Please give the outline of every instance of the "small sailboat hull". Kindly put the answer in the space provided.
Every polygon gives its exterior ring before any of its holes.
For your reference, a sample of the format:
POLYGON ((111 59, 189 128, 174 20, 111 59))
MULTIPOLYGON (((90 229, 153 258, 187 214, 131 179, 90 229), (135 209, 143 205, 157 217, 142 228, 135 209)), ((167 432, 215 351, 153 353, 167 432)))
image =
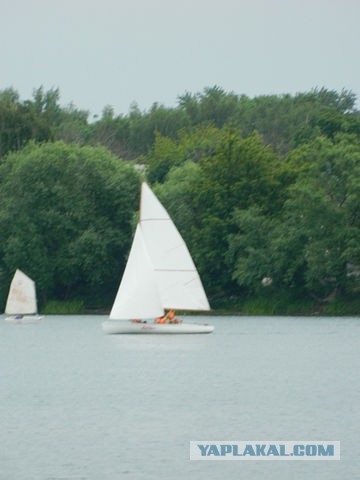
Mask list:
POLYGON ((130 321, 124 321, 108 320, 102 323, 103 331, 108 334, 199 334, 212 333, 214 329, 213 325, 204 324, 188 323, 168 324, 144 323, 134 323, 130 321))
POLYGON ((5 321, 10 323, 19 324, 28 324, 37 323, 41 321, 44 317, 43 316, 35 315, 27 315, 22 317, 14 316, 10 316, 5 318, 5 321))

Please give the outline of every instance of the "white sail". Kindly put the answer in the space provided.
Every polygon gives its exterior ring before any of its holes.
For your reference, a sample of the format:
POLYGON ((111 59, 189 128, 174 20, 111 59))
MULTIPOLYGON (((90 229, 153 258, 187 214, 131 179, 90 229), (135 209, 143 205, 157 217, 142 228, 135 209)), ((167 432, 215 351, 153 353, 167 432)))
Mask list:
POLYGON ((11 283, 5 311, 6 314, 14 315, 18 314, 22 315, 31 314, 37 314, 37 305, 35 284, 33 280, 31 279, 20 270, 17 269, 11 283))
POLYGON ((146 183, 142 183, 140 214, 140 222, 143 233, 147 251, 152 263, 163 307, 168 308, 186 310, 209 310, 210 308, 206 295, 196 268, 185 243, 170 217, 165 209, 146 183))
POLYGON ((159 294, 156 283, 152 264, 146 250, 141 226, 138 224, 126 267, 121 282, 115 301, 110 314, 110 319, 145 319, 157 317, 163 314, 164 311, 159 294))
POLYGON ((110 315, 110 320, 141 319, 149 319, 163 315, 165 309, 198 310, 209 310, 210 308, 207 298, 197 271, 186 245, 165 209, 154 194, 146 184, 142 182, 140 216, 127 263, 110 315))

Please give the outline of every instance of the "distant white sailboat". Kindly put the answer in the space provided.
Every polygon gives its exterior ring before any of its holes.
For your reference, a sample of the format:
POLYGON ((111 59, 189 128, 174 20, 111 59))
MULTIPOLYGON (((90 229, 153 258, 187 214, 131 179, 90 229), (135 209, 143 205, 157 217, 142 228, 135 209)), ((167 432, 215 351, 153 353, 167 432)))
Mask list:
POLYGON ((185 323, 178 319, 172 318, 173 310, 209 311, 210 307, 198 273, 185 243, 165 209, 147 184, 143 182, 141 188, 140 216, 134 237, 127 264, 110 315, 110 319, 102 324, 104 332, 112 334, 141 333, 161 334, 210 333, 215 329, 211 324, 185 323), (167 318, 165 315, 165 309, 170 310, 167 318))
POLYGON ((9 322, 18 323, 34 323, 39 321, 44 317, 38 315, 35 282, 21 271, 22 270, 17 269, 11 283, 6 305, 5 312, 8 316, 5 320, 9 322))

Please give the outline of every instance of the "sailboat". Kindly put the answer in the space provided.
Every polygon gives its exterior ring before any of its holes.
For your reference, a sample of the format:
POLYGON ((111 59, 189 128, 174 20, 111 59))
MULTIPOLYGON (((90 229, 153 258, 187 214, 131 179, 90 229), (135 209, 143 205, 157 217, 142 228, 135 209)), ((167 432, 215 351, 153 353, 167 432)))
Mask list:
POLYGON ((168 321, 165 314, 165 310, 199 311, 210 311, 210 306, 196 268, 185 243, 166 210, 146 183, 142 181, 139 219, 128 259, 123 275, 109 318, 102 325, 104 332, 111 334, 127 334, 131 333, 168 334, 210 333, 215 329, 212 325, 196 323, 186 323, 179 319, 174 318, 168 321))
POLYGON ((21 270, 17 269, 11 283, 6 305, 5 313, 11 316, 5 318, 6 321, 20 324, 27 323, 36 323, 44 317, 38 315, 35 282, 25 274, 21 270))

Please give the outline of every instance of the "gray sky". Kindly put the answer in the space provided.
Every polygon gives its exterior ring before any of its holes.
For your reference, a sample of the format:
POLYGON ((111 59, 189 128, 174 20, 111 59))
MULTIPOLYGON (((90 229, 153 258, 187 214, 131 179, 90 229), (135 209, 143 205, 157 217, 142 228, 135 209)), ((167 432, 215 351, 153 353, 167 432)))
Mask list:
POLYGON ((112 105, 116 114, 127 113, 132 102, 136 102, 141 110, 147 110, 155 101, 170 107, 177 105, 177 97, 187 92, 196 93, 209 86, 218 85, 226 91, 249 96, 303 92, 319 86, 340 91, 344 88, 360 95, 360 63, 359 58, 360 34, 360 0, 60 0, 0 0, 0 90, 10 87, 16 88, 23 100, 32 98, 32 91, 42 85, 47 89, 59 87, 61 96, 60 103, 65 106, 72 101, 77 108, 89 110, 92 114, 100 114, 105 105, 112 105))

